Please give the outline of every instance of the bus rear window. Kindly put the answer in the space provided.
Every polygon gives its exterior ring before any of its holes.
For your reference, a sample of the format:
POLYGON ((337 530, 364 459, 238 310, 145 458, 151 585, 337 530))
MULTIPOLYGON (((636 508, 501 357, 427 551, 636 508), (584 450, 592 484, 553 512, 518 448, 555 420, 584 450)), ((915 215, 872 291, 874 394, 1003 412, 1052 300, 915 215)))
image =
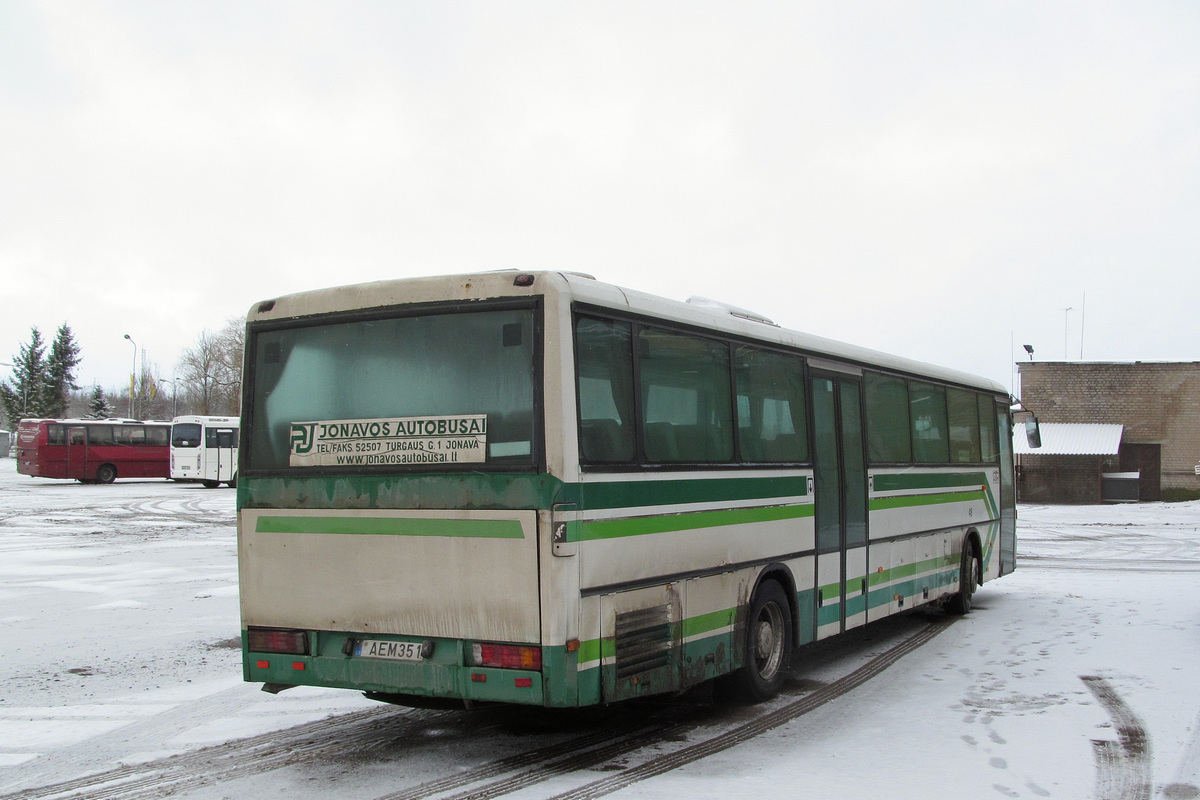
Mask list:
POLYGON ((254 333, 248 466, 256 471, 291 468, 354 471, 361 469, 451 468, 474 469, 483 465, 532 464, 535 456, 535 318, 533 308, 487 310, 341 322, 254 333))
POLYGON ((200 446, 201 432, 201 425, 196 423, 178 423, 172 426, 172 446, 178 448, 195 448, 200 446))

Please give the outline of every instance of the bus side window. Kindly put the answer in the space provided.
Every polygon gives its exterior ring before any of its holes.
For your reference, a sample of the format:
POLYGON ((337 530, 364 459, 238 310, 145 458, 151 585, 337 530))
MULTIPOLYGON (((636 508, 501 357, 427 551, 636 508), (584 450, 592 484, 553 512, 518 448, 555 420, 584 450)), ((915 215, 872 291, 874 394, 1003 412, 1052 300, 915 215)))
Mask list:
POLYGON ((112 425, 92 425, 87 428, 87 440, 89 444, 111 444, 114 442, 113 429, 112 425))
POLYGON ((730 385, 730 347, 724 342, 653 329, 640 329, 639 334, 639 373, 642 396, 642 420, 646 441, 646 457, 653 461, 677 461, 683 463, 719 463, 733 461, 733 414, 730 385), (667 422, 672 428, 658 427, 653 435, 650 426, 667 422))
POLYGON ((981 394, 977 396, 981 434, 981 460, 986 463, 999 463, 1000 457, 997 418, 995 413, 993 400, 989 397, 981 394))
POLYGON ((949 431, 952 460, 957 463, 978 463, 980 459, 980 431, 978 406, 975 393, 959 389, 947 389, 947 402, 949 418, 949 431))
POLYGON ((907 463, 912 461, 912 444, 910 434, 908 386, 903 379, 869 372, 864 375, 864 387, 866 404, 869 456, 872 463, 907 463))
POLYGON ((913 381, 910 385, 910 395, 914 460, 919 463, 948 463, 950 459, 946 401, 945 390, 941 387, 913 381))
POLYGON ((576 322, 577 388, 579 410, 580 460, 585 463, 626 463, 634 460, 632 331, 629 323, 580 317, 576 322))
POLYGON ((798 358, 739 345, 735 353, 738 405, 739 455, 742 461, 774 463, 807 461, 807 442, 803 362, 798 358))

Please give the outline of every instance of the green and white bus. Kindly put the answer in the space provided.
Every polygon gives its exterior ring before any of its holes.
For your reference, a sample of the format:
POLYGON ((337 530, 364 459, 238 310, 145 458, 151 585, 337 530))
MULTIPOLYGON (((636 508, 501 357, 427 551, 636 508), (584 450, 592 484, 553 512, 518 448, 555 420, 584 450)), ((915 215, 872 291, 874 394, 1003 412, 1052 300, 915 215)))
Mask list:
POLYGON ((965 614, 977 585, 1014 570, 1016 547, 1010 401, 1006 388, 992 381, 780 328, 753 313, 696 298, 686 304, 631 291, 577 273, 496 273, 377 282, 291 295, 259 303, 249 313, 238 493, 238 533, 245 678, 271 692, 299 684, 356 689, 377 700, 415 705, 493 701, 572 708, 685 689, 710 680, 753 701, 777 693, 794 648, 915 607, 939 603, 965 614))

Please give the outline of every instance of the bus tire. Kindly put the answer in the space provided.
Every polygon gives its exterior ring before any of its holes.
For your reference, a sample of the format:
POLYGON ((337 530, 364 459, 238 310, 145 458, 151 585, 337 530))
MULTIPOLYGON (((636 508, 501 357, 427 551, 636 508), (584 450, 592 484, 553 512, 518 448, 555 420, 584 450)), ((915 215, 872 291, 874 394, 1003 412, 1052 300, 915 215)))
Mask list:
POLYGON ((743 642, 743 667, 725 678, 722 694, 742 702, 758 702, 768 700, 777 695, 784 683, 792 649, 793 639, 791 610, 784 591, 778 582, 769 579, 759 586, 749 607, 743 642))
POLYGON ((205 480, 201 482, 205 488, 210 489, 214 489, 219 487, 220 483, 219 481, 209 480, 205 480))
POLYGON ((950 598, 948 609, 952 614, 965 615, 971 611, 973 604, 973 597, 978 585, 977 579, 978 573, 974 545, 969 541, 965 541, 960 562, 959 591, 950 598))
POLYGON ((237 484, 237 476, 235 473, 232 478, 227 482, 227 486, 231 488, 236 488, 237 484))
POLYGON ((102 484, 109 484, 113 483, 117 476, 117 469, 111 464, 103 464, 96 470, 96 482, 102 484))

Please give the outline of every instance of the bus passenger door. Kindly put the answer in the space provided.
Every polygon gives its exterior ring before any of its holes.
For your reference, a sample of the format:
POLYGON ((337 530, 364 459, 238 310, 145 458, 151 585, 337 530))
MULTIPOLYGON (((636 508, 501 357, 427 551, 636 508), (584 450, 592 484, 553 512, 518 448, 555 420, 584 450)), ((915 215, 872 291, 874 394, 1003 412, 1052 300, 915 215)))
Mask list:
MULTIPOLYGON (((1014 459, 1011 433, 1011 414, 1007 401, 996 405, 1000 463, 1000 530, 998 577, 1014 571, 1016 564, 1016 494, 1014 482, 1014 459)), ((988 566, 986 559, 983 567, 987 570, 988 566)))
POLYGON ((85 474, 87 462, 87 432, 85 428, 79 427, 77 428, 69 428, 67 434, 67 470, 66 477, 79 479, 91 477, 85 474))
POLYGON ((824 638, 865 623, 868 597, 867 552, 867 477, 864 445, 861 379, 857 376, 815 373, 812 379, 816 491, 817 597, 817 639, 824 638))
POLYGON ((238 433, 236 429, 228 428, 208 429, 213 437, 213 453, 216 459, 216 466, 213 478, 219 482, 227 482, 233 479, 236 469, 238 433))

